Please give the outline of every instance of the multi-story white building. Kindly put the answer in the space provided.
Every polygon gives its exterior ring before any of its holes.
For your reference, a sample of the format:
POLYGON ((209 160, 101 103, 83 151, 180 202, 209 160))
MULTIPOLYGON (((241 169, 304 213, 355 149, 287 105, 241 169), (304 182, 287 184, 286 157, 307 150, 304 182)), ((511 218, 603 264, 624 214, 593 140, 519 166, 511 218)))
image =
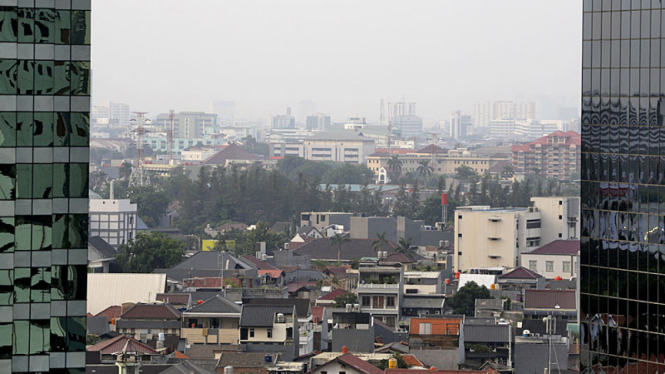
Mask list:
POLYGON ((471 268, 505 267, 510 268, 529 265, 520 258, 523 253, 531 252, 541 246, 557 240, 574 240, 579 238, 580 228, 580 197, 535 197, 531 199, 533 206, 528 208, 494 209, 484 206, 459 207, 455 212, 455 248, 454 265, 456 270, 465 270, 471 268))
POLYGON ((534 206, 538 208, 542 216, 541 221, 542 232, 540 241, 544 244, 552 242, 556 240, 579 240, 580 236, 580 197, 532 197, 531 200, 534 206))
POLYGON ((268 119, 268 127, 271 129, 296 129, 295 118, 291 113, 291 109, 292 108, 288 107, 285 115, 280 115, 270 116, 268 119))
POLYGON ((213 101, 210 105, 209 112, 217 115, 217 120, 219 124, 233 125, 235 118, 235 101, 213 101))
POLYGON ((400 317, 400 308, 402 295, 404 294, 404 272, 402 267, 377 266, 367 267, 359 267, 359 283, 356 290, 361 312, 370 313, 374 318, 379 320, 392 327, 396 327, 400 317))
POLYGON ((303 142, 304 146, 304 158, 316 161, 330 161, 359 164, 363 164, 366 158, 375 152, 375 144, 374 140, 359 133, 349 131, 347 132, 323 132, 317 133, 303 142))
MULTIPOLYGON (((174 114, 173 121, 174 133, 172 137, 188 139, 201 138, 206 134, 212 134, 216 132, 217 126, 217 115, 203 112, 179 112, 174 114)), ((161 127, 162 131, 166 132, 171 127, 171 116, 167 113, 163 113, 157 115, 154 125, 161 127)))
POLYGON ((468 129, 472 126, 471 117, 468 115, 463 115, 461 111, 456 111, 451 113, 450 126, 450 134, 449 134, 452 139, 458 139, 467 136, 468 129))
POLYGON ((490 102, 474 102, 474 108, 473 125, 474 129, 479 128, 489 129, 490 123, 493 117, 493 115, 490 102))
POLYGON ((129 125, 131 114, 129 105, 122 103, 108 102, 108 101, 92 107, 91 115, 92 117, 93 123, 103 123, 108 124, 113 127, 126 127, 129 125))
POLYGON ((515 119, 495 119, 490 122, 490 134, 498 136, 511 136, 515 135, 515 119))
POLYGON ((472 268, 484 268, 499 267, 512 268, 520 266, 520 253, 529 251, 541 245, 541 213, 535 208, 513 208, 509 209, 499 208, 492 209, 488 206, 469 206, 456 208, 455 213, 454 270, 463 271, 472 268))
POLYGON ((99 236, 112 246, 117 249, 119 245, 127 243, 136 237, 137 229, 137 204, 133 204, 129 199, 90 199, 89 206, 89 215, 90 219, 89 226, 89 237, 99 236))

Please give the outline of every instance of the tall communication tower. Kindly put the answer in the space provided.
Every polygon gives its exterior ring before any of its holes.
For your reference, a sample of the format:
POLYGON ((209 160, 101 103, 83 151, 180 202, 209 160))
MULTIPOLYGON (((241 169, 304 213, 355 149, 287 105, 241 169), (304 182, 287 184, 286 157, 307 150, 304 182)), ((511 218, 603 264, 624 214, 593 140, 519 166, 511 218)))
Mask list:
POLYGON ((168 130, 167 131, 167 143, 168 157, 169 163, 170 165, 173 159, 173 153, 174 131, 174 121, 175 117, 174 110, 170 110, 169 113, 169 117, 170 121, 168 130))
POLYGON ((136 135, 136 144, 137 150, 131 174, 129 180, 129 187, 142 187, 150 185, 150 180, 148 172, 145 170, 144 149, 143 136, 150 131, 144 127, 144 124, 152 123, 144 117, 147 112, 133 112, 136 114, 136 118, 129 121, 135 123, 135 128, 130 131, 136 135))

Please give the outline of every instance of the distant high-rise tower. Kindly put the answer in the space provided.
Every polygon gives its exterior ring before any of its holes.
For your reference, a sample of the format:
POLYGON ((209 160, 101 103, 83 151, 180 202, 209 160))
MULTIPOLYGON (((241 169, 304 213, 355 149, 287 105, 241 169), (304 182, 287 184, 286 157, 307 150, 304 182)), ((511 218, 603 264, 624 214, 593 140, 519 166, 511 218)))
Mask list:
POLYGON ((4 0, 0 7, 0 369, 3 373, 18 372, 84 373, 86 344, 86 303, 88 224, 88 188, 90 113, 90 0, 60 1, 30 1, 4 0))
POLYGON ((316 105, 313 101, 309 100, 303 100, 298 105, 298 114, 297 121, 299 125, 304 125, 307 121, 307 117, 314 115, 316 111, 316 105))
POLYGON ((235 120, 235 101, 213 101, 210 105, 209 112, 217 115, 217 121, 219 125, 233 125, 235 120))
POLYGON ((581 173, 582 227, 580 268, 581 371, 588 373, 662 373, 665 348, 665 129, 663 122, 665 89, 664 61, 660 55, 665 50, 662 37, 665 33, 662 20, 664 1, 583 1, 582 112, 581 122, 582 140, 582 168, 581 173))
POLYGON ((450 132, 449 134, 452 139, 458 139, 467 136, 467 130, 472 126, 471 117, 468 115, 463 115, 461 111, 456 111, 451 113, 450 126, 450 132))
POLYGON ((489 128, 491 120, 493 119, 492 107, 490 102, 475 102, 474 106, 473 127, 476 128, 487 129, 483 132, 487 132, 489 128))
POLYGON ((421 137, 424 135, 422 129, 423 125, 422 118, 416 116, 416 103, 412 102, 403 102, 389 103, 389 108, 390 116, 389 123, 391 131, 395 131, 405 138, 421 137))

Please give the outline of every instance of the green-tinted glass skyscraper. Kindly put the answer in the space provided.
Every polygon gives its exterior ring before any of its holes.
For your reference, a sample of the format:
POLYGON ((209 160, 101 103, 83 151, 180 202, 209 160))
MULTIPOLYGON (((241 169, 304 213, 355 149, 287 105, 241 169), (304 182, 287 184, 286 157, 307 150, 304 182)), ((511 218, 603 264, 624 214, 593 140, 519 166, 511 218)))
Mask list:
POLYGON ((80 373, 85 372, 85 341, 88 186, 90 88, 90 0, 0 0, 0 373, 23 372, 80 373))
POLYGON ((580 270, 581 362, 583 371, 630 373, 663 373, 665 354, 665 127, 663 119, 665 112, 665 2, 657 0, 583 0, 582 160, 582 228, 580 270))

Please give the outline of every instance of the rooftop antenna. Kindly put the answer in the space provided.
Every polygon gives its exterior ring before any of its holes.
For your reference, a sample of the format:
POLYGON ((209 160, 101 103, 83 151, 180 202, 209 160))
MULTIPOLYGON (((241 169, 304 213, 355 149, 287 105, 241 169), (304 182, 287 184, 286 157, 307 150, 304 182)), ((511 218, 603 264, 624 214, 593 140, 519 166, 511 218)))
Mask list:
POLYGON ((134 161, 134 167, 130 175, 128 187, 142 187, 151 185, 149 176, 145 168, 143 136, 150 131, 144 127, 144 124, 149 124, 152 122, 144 117, 147 112, 134 112, 137 117, 131 120, 136 123, 136 127, 131 132, 135 133, 136 139, 137 152, 134 161))

